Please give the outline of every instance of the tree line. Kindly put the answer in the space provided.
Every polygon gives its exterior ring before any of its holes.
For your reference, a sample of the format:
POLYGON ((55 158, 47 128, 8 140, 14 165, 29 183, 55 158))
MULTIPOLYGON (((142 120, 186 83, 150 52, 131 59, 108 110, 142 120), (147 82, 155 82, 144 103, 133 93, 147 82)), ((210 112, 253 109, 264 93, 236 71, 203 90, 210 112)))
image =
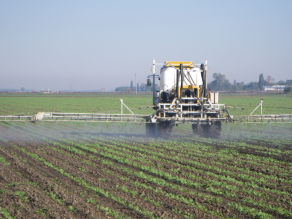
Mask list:
MULTIPOLYGON (((213 76, 212 76, 214 80, 212 82, 208 83, 208 89, 212 90, 213 91, 238 91, 259 90, 264 90, 264 86, 283 85, 288 85, 288 87, 292 87, 292 80, 287 80, 285 81, 281 80, 277 82, 270 76, 269 76, 265 79, 263 74, 262 72, 259 76, 259 81, 257 82, 251 82, 246 84, 243 82, 236 82, 236 80, 232 83, 231 84, 224 74, 218 73, 213 73, 213 76)), ((153 90, 153 86, 152 84, 149 88, 146 83, 145 85, 144 83, 141 84, 137 83, 135 87, 132 80, 129 86, 121 86, 116 88, 115 91, 119 92, 123 91, 124 92, 129 91, 127 92, 135 91, 137 85, 137 91, 143 91, 143 92, 147 91, 151 91, 153 90)), ((155 86, 157 90, 159 90, 159 86, 156 84, 155 86)), ((290 89, 291 91, 291 88, 287 88, 286 90, 290 89)))
MULTIPOLYGON (((132 80, 129 87, 127 86, 121 86, 116 88, 115 91, 118 92, 127 92, 136 91, 136 87, 137 85, 137 91, 139 92, 143 91, 141 92, 151 91, 153 90, 153 86, 151 83, 151 87, 147 86, 148 85, 144 83, 138 84, 140 83, 137 83, 135 87, 133 82, 132 80)), ((155 86, 157 90, 159 90, 159 86, 156 84, 155 86)))
POLYGON ((213 76, 213 81, 208 84, 208 89, 212 90, 213 91, 237 91, 258 90, 264 90, 264 86, 283 85, 285 85, 292 86, 292 80, 287 80, 286 82, 282 80, 275 82, 275 80, 270 76, 269 76, 265 79, 263 74, 262 72, 259 76, 259 81, 257 82, 251 82, 246 84, 243 82, 236 82, 236 80, 235 79, 233 83, 231 83, 227 80, 225 75, 220 73, 214 73, 213 76))

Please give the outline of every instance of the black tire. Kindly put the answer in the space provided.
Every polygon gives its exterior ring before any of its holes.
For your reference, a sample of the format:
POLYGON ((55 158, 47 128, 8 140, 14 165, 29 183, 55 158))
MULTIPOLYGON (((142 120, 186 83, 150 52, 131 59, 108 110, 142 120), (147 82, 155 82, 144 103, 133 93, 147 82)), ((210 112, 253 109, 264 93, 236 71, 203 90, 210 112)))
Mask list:
POLYGON ((157 137, 157 124, 155 123, 146 123, 146 135, 149 137, 157 137))
POLYGON ((203 125, 197 124, 192 124, 193 135, 194 134, 196 134, 202 137, 204 137, 204 132, 203 125))
POLYGON ((158 137, 165 138, 167 139, 171 137, 171 134, 173 126, 170 122, 160 122, 159 124, 158 137))
POLYGON ((214 122, 212 125, 209 126, 208 131, 208 137, 210 138, 214 138, 219 139, 221 135, 221 122, 219 121, 214 122))

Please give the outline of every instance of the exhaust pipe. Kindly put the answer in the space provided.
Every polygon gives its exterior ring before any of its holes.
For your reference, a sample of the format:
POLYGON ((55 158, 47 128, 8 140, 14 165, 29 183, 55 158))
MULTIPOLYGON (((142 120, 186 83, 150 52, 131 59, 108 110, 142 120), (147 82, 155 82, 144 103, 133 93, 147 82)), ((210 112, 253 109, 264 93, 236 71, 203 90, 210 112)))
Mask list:
POLYGON ((201 75, 203 83, 201 96, 204 97, 206 97, 207 93, 207 87, 206 76, 206 72, 204 64, 202 63, 200 67, 201 72, 202 70, 201 75))
POLYGON ((179 82, 179 70, 176 71, 177 74, 176 77, 177 75, 176 80, 176 92, 175 97, 178 98, 178 88, 179 84, 178 86, 179 82))
POLYGON ((184 77, 183 72, 183 64, 180 64, 180 70, 181 76, 181 80, 180 95, 180 104, 182 101, 182 97, 183 83, 183 75, 184 77))

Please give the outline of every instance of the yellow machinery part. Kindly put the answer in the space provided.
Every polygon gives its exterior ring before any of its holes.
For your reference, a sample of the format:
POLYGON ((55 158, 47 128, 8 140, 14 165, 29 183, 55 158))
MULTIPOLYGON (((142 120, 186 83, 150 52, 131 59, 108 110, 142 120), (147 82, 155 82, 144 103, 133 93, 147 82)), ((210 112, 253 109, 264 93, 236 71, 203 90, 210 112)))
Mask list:
MULTIPOLYGON (((199 87, 198 87, 194 85, 184 85, 183 88, 183 90, 189 90, 194 91, 196 88, 197 92, 196 91, 197 95, 197 98, 201 97, 200 96, 200 92, 198 91, 200 91, 199 87)), ((180 99, 180 91, 181 87, 179 85, 178 90, 178 96, 180 99)))
POLYGON ((177 68, 178 70, 181 63, 182 64, 183 64, 184 67, 189 68, 193 68, 194 65, 193 62, 189 61, 166 61, 165 64, 167 67, 173 66, 177 68))

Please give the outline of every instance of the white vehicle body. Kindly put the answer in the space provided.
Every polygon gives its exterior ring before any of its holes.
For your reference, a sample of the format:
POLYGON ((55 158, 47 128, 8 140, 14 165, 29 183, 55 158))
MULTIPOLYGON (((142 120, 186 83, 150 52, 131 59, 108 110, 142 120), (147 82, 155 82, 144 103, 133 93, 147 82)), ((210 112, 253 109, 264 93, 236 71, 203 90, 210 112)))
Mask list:
MULTIPOLYGON (((176 68, 170 67, 166 67, 165 65, 161 68, 160 75, 160 92, 163 91, 169 92, 173 90, 175 88, 177 79, 177 72, 176 68)), ((193 67, 195 68, 188 69, 184 69, 184 73, 187 77, 188 78, 183 80, 183 85, 192 85, 191 82, 194 82, 194 85, 198 86, 198 87, 203 85, 202 77, 201 76, 201 72, 199 67, 193 67)), ((181 79, 180 77, 178 83, 181 84, 181 79)))

